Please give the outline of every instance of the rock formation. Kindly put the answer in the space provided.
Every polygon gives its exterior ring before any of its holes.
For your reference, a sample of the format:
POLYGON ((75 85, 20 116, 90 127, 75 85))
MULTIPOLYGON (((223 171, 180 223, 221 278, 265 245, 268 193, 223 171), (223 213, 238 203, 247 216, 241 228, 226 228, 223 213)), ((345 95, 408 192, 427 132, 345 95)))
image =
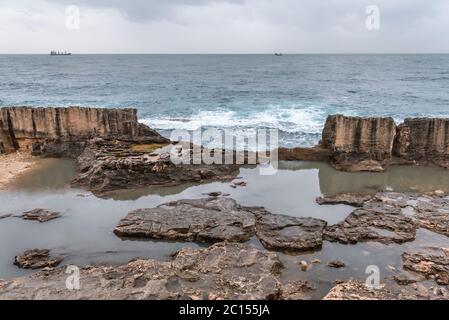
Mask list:
POLYGON ((365 241, 375 241, 387 244, 392 243, 402 243, 414 240, 418 226, 417 221, 413 218, 403 214, 400 206, 392 204, 375 197, 375 198, 364 203, 363 207, 354 211, 343 221, 334 225, 327 227, 324 234, 325 239, 331 241, 336 241, 346 244, 352 244, 365 241))
POLYGON ((23 269, 36 269, 48 267, 54 267, 60 264, 63 259, 58 257, 50 257, 50 251, 46 249, 33 249, 26 251, 22 254, 15 257, 14 264, 23 269))
POLYGON ((175 164, 170 157, 170 149, 165 151, 157 150, 162 145, 147 144, 140 145, 136 150, 133 143, 120 141, 113 143, 100 139, 92 139, 88 144, 81 155, 77 158, 79 173, 72 183, 75 186, 85 188, 99 195, 103 195, 120 190, 135 189, 151 186, 172 186, 184 183, 200 182, 214 180, 232 180, 238 173, 239 166, 235 165, 179 164, 175 164))
POLYGON ((115 139, 129 141, 140 141, 163 142, 168 141, 154 131, 137 121, 137 111, 133 109, 118 109, 84 108, 79 107, 57 108, 7 107, 0 109, 0 152, 11 152, 19 149, 32 151, 36 155, 59 157, 63 156, 74 157, 82 151, 85 142, 92 138, 115 139))
POLYGON ((238 205, 233 199, 225 198, 208 198, 210 199, 187 200, 183 200, 167 203, 152 209, 141 209, 131 212, 121 221, 114 231, 118 235, 124 237, 138 237, 154 239, 173 240, 200 242, 210 242, 231 241, 242 242, 247 241, 255 234, 255 219, 254 215, 238 205))
POLYGON ((399 285, 392 283, 388 283, 380 284, 380 288, 371 288, 361 281, 350 279, 351 280, 335 285, 324 298, 324 300, 447 300, 449 297, 449 291, 444 287, 432 286, 426 283, 399 285))
POLYGON ((53 212, 43 209, 33 209, 33 210, 25 212, 21 215, 22 219, 27 220, 33 220, 41 222, 45 222, 59 218, 61 216, 59 212, 53 212))
POLYGON ((352 206, 357 207, 362 207, 365 202, 369 201, 372 197, 372 195, 360 193, 340 193, 335 195, 329 196, 325 196, 316 198, 316 202, 321 205, 328 205, 343 204, 352 206))
POLYGON ((411 161, 422 162, 430 162, 445 168, 449 168, 449 119, 425 118, 417 118, 415 119, 405 119, 404 123, 398 126, 398 132, 395 143, 394 151, 397 156, 411 161))
POLYGON ((421 248, 405 252, 402 256, 404 268, 417 273, 423 275, 428 279, 433 279, 438 285, 449 285, 449 248, 421 248))
POLYGON ((281 262, 275 253, 257 249, 250 245, 219 243, 204 249, 183 248, 173 255, 172 260, 164 262, 153 260, 135 260, 123 265, 113 266, 90 266, 81 268, 80 273, 81 285, 79 290, 67 290, 66 285, 67 274, 63 268, 42 271, 36 274, 5 281, 0 280, 0 300, 13 299, 31 299, 35 300, 44 299, 56 300, 77 299, 178 299, 191 300, 206 299, 210 300, 231 299, 253 300, 299 298, 298 293, 310 289, 301 281, 283 284, 280 277, 281 262))
POLYGON ((392 118, 384 118, 380 117, 370 118, 352 117, 340 115, 330 115, 327 119, 322 134, 322 139, 319 145, 312 148, 294 148, 290 149, 282 148, 278 150, 279 160, 329 161, 337 170, 348 171, 383 171, 388 165, 398 163, 432 163, 449 169, 449 119, 429 118, 415 118, 407 119, 401 124, 397 126, 392 118))
POLYGON ((381 171, 383 166, 391 160, 394 140, 396 133, 396 126, 392 118, 370 118, 348 117, 341 115, 328 116, 323 131, 321 145, 324 148, 330 150, 331 154, 330 160, 334 167, 340 170, 356 171, 371 170, 376 170, 381 171))
POLYGON ((315 250, 321 248, 323 240, 323 233, 327 223, 319 219, 303 217, 294 217, 270 213, 262 207, 245 207, 238 205, 236 201, 230 198, 218 197, 212 197, 204 199, 181 200, 163 204, 155 208, 135 210, 122 219, 114 231, 118 236, 195 242, 200 243, 211 243, 223 241, 238 242, 244 242, 250 240, 255 234, 266 249, 294 252, 315 250))
POLYGON ((263 208, 249 208, 257 216, 256 230, 256 234, 261 242, 267 249, 274 250, 278 250, 288 252, 296 252, 316 250, 321 248, 323 240, 323 232, 327 224, 324 220, 306 217, 295 217, 278 214, 273 214, 267 211, 263 208))

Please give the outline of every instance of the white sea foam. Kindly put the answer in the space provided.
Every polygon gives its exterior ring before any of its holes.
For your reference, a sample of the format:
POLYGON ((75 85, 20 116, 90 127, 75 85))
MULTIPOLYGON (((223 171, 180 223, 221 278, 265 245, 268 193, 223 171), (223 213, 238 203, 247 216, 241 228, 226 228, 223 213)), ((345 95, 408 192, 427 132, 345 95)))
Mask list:
POLYGON ((326 113, 318 107, 296 108, 292 107, 288 108, 275 106, 271 106, 261 111, 252 111, 248 113, 239 113, 229 110, 201 111, 196 114, 184 118, 176 117, 161 117, 141 119, 142 122, 155 129, 166 130, 180 129, 185 130, 196 130, 203 127, 226 128, 231 128, 245 130, 260 128, 275 128, 287 133, 295 133, 320 134, 326 117, 326 113))

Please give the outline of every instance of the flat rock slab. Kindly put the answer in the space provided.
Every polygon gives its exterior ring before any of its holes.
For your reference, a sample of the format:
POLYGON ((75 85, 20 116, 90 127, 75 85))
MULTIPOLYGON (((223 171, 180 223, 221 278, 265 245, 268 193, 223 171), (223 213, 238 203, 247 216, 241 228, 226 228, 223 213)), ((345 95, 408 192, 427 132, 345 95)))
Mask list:
POLYGON ((321 248, 323 239, 323 231, 327 224, 325 221, 313 218, 293 217, 284 215, 272 214, 262 208, 252 209, 257 218, 256 229, 256 235, 264 246, 269 249, 284 251, 309 251, 321 248))
MULTIPOLYGON (((122 141, 114 143, 100 139, 92 140, 77 159, 77 163, 80 171, 72 182, 74 186, 85 188, 98 195, 106 196, 118 191, 144 188, 150 186, 173 186, 188 183, 199 183, 205 181, 229 181, 235 178, 238 173, 239 166, 231 165, 185 164, 176 164, 171 159, 170 146, 165 146, 170 150, 159 153, 137 148, 134 144, 122 141)), ((182 150, 186 154, 191 154, 194 150, 182 150)))
POLYGON ((417 212, 416 217, 419 221, 421 227, 446 236, 449 236, 449 197, 428 196, 426 197, 420 197, 419 199, 414 207, 417 212))
POLYGON ((80 269, 80 290, 67 290, 66 285, 67 275, 64 268, 59 268, 7 281, 0 281, 0 300, 11 299, 55 299, 59 300, 76 299, 206 299, 270 299, 289 298, 290 294, 298 293, 299 286, 289 287, 284 291, 283 285, 279 279, 280 261, 275 253, 257 249, 253 246, 235 243, 230 244, 220 243, 204 249, 184 248, 175 253, 170 261, 144 260, 135 260, 127 264, 115 266, 89 266, 80 269))
POLYGON ((358 207, 363 207, 364 203, 368 201, 373 197, 372 195, 356 193, 341 193, 335 195, 329 196, 325 196, 316 198, 316 202, 321 205, 328 205, 343 204, 358 207))
POLYGON ((338 242, 345 244, 354 244, 358 242, 375 241, 387 244, 392 243, 402 243, 415 240, 417 224, 412 218, 399 214, 394 214, 382 213, 370 210, 358 209, 351 213, 344 221, 326 228, 324 235, 326 240, 338 242))
POLYGON ((416 231, 418 227, 418 223, 415 218, 403 214, 402 208, 407 206, 407 199, 395 193, 388 195, 379 192, 373 199, 363 203, 363 207, 354 211, 343 221, 334 225, 327 227, 324 234, 326 240, 338 242, 346 244, 350 243, 354 244, 358 242, 374 241, 386 244, 393 243, 402 243, 415 240, 416 235, 416 231))
POLYGON ((61 216, 59 212, 53 212, 43 209, 36 209, 29 211, 25 212, 21 215, 22 219, 27 220, 35 220, 41 222, 46 222, 55 219, 59 218, 61 216))
POLYGON ((425 276, 428 279, 434 280, 438 285, 449 285, 449 248, 433 248, 422 248, 405 252, 402 256, 404 269, 412 271, 425 276))
POLYGON ((124 237, 137 237, 154 239, 175 240, 199 242, 217 242, 226 240, 240 242, 248 241, 255 233, 255 218, 253 214, 237 204, 235 200, 228 198, 207 198, 209 199, 189 200, 183 200, 167 203, 152 209, 141 209, 131 212, 125 218, 121 220, 114 232, 119 236, 124 237))
POLYGON ((350 279, 352 280, 338 284, 332 288, 329 292, 323 299, 326 300, 445 300, 449 298, 449 293, 447 289, 443 287, 432 287, 427 284, 419 284, 413 283, 409 285, 399 285, 392 283, 380 284, 379 288, 373 288, 358 280, 350 279))
POLYGON ((15 257, 14 264, 20 268, 25 269, 36 269, 48 267, 54 267, 60 264, 63 259, 58 257, 50 257, 50 251, 46 249, 33 249, 26 251, 22 254, 15 257))
POLYGON ((361 282, 357 280, 349 280, 349 281, 338 284, 332 288, 329 292, 322 300, 396 300, 396 296, 387 290, 383 289, 376 289, 366 286, 366 284, 361 282))

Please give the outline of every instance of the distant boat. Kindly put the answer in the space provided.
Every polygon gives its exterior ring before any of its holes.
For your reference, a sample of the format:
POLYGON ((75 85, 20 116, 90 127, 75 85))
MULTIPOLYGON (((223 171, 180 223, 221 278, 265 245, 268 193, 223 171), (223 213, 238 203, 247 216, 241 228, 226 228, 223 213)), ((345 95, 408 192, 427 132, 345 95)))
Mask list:
POLYGON ((73 55, 69 52, 65 51, 51 51, 50 55, 53 56, 57 56, 61 55, 64 56, 73 55))
POLYGON ((275 56, 283 56, 283 54, 281 53, 275 53, 275 56))

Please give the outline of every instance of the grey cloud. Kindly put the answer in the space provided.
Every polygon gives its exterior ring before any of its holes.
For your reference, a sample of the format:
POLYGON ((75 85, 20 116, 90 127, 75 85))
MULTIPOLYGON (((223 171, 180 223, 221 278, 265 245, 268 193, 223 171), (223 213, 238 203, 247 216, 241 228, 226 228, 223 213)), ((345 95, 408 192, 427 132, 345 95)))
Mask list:
POLYGON ((75 5, 92 7, 113 8, 117 9, 123 13, 129 19, 136 22, 143 22, 154 19, 164 19, 171 20, 173 11, 176 7, 185 5, 192 6, 203 6, 214 3, 224 3, 243 4, 243 0, 130 0, 126 1, 120 0, 46 0, 50 3, 57 3, 67 5, 75 5))

